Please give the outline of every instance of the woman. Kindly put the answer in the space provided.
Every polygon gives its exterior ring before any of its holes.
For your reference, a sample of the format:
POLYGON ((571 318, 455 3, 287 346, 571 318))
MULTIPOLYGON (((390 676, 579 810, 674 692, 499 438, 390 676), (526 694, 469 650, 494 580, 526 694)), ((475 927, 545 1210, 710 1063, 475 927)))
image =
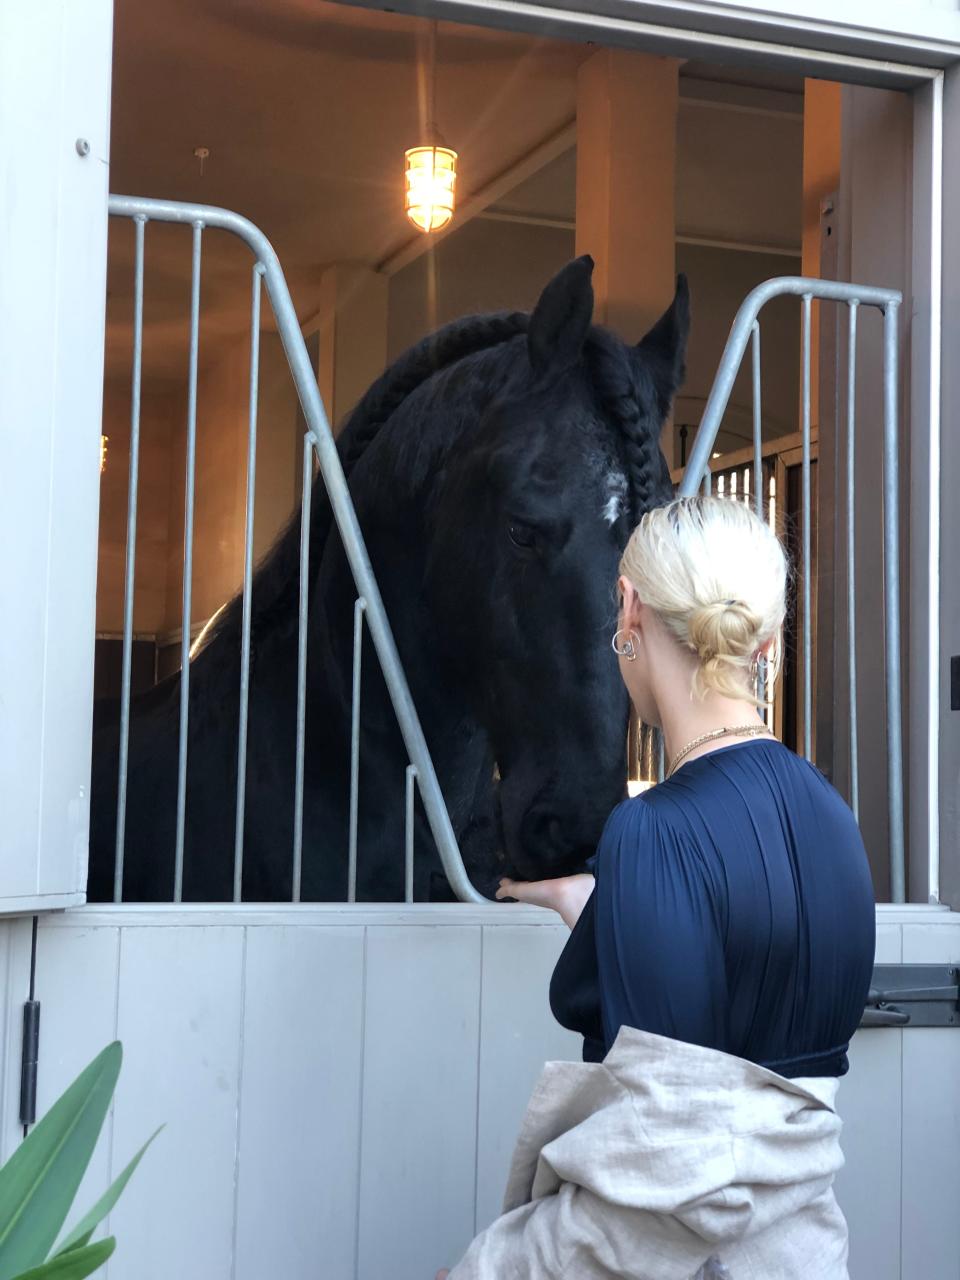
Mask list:
POLYGON ((585 1065, 549 1063, 533 1096, 515 1153, 503 1216, 475 1240, 449 1280, 622 1277, 632 1280, 682 1280, 711 1275, 743 1280, 842 1280, 847 1276, 846 1228, 831 1187, 842 1160, 834 1099, 868 992, 874 955, 874 901, 863 845, 852 813, 818 771, 774 739, 758 715, 758 672, 774 673, 785 610, 786 561, 778 539, 745 505, 728 500, 691 497, 648 513, 631 537, 621 563, 619 626, 613 641, 626 687, 642 721, 662 727, 668 766, 664 783, 620 805, 609 820, 589 874, 536 883, 503 882, 498 895, 554 908, 573 930, 550 983, 551 1006, 560 1023, 583 1034, 585 1065))

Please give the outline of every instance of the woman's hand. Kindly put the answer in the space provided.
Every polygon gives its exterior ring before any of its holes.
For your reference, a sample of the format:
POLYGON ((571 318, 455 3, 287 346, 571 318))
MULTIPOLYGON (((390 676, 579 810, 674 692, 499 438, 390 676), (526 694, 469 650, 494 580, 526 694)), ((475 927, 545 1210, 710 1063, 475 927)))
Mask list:
POLYGON ((578 874, 572 876, 529 882, 517 881, 504 877, 496 894, 497 900, 510 899, 555 910, 572 930, 594 888, 595 878, 590 874, 578 874))

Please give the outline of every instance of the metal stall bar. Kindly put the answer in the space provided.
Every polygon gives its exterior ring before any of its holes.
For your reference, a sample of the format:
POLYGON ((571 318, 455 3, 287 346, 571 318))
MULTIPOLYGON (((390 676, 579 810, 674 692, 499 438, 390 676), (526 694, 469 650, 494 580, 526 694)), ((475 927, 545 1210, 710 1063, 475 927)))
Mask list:
POLYGON ((883 391, 884 465, 883 469, 884 529, 884 578, 886 614, 888 778, 891 861, 891 900, 896 903, 905 902, 904 814, 902 740, 900 602, 899 470, 898 463, 898 300, 890 302, 884 312, 884 386, 883 391))
POLYGON ((124 608, 122 655, 121 704, 114 887, 114 901, 118 903, 122 900, 130 721, 131 681, 137 523, 142 366, 145 215, 135 217, 135 260, 131 416, 131 442, 130 446, 125 564, 124 608))
POLYGON ((195 490, 196 438, 201 250, 201 241, 204 223, 200 210, 191 221, 193 228, 188 393, 187 452, 185 491, 181 649, 181 673, 176 828, 174 898, 176 904, 182 901, 188 749, 193 547, 195 490))
POLYGON ((753 395, 754 493, 755 510, 758 517, 763 518, 763 491, 762 422, 760 330, 759 321, 755 321, 751 331, 753 395))
MULTIPOLYGON (((777 296, 794 296, 804 299, 805 358, 804 399, 805 428, 809 404, 809 341, 807 311, 813 299, 846 303, 854 302, 881 310, 884 318, 884 571, 887 729, 888 737, 888 806, 892 902, 905 901, 905 858, 901 670, 901 614, 899 561, 899 464, 897 430, 898 310, 903 298, 899 291, 803 277, 783 277, 767 281, 750 292, 735 317, 680 488, 681 495, 695 495, 708 473, 710 455, 753 329, 763 305, 777 296)), ((805 429, 804 460, 809 465, 808 434, 805 429)))
POLYGON ((803 622, 802 639, 803 665, 803 725, 804 755, 810 761, 813 755, 812 736, 813 705, 812 698, 812 527, 811 458, 811 355, 812 333, 812 295, 807 293, 803 295, 802 384, 802 517, 801 521, 803 622))
MULTIPOLYGON (((267 238, 252 222, 233 212, 211 206, 111 195, 108 209, 113 216, 137 217, 195 226, 195 265, 192 316, 199 313, 199 232, 203 227, 223 229, 235 235, 249 247, 262 268, 264 282, 308 427, 307 438, 316 452, 329 500, 359 595, 365 598, 367 622, 411 765, 415 766, 424 808, 446 875, 456 896, 464 901, 486 902, 468 879, 418 716, 414 706, 359 525, 290 294, 278 258, 267 238)), ((302 763, 303 706, 298 706, 298 787, 302 818, 302 763)), ((182 878, 182 828, 185 785, 178 795, 178 876, 182 878)), ((185 784, 186 748, 186 717, 181 715, 181 770, 185 784)), ((302 854, 302 829, 297 826, 294 888, 302 854)), ((188 695, 188 645, 182 675, 182 703, 188 695)), ((301 648, 305 641, 303 610, 308 587, 301 581, 301 648)), ((195 333, 191 329, 191 374, 195 375, 195 333)), ((306 655, 303 651, 299 679, 304 680, 306 655)), ((195 416, 195 377, 192 377, 192 402, 195 416)), ((310 485, 305 477, 304 501, 310 485)))
POLYGON ((258 263, 253 269, 251 313, 251 353, 250 364, 244 570, 242 594, 242 621, 241 660, 234 866, 234 903, 242 901, 242 878, 248 726, 250 650, 252 612, 252 579, 253 575, 257 424, 259 377, 260 310, 262 269, 258 263))
POLYGON ((846 454, 846 506, 847 622, 849 701, 850 805, 855 816, 859 821, 859 762, 856 631, 855 508, 855 434, 856 400, 855 389, 857 326, 859 301, 852 299, 849 304, 847 391, 846 454))
POLYGON ((405 903, 413 903, 414 879, 414 816, 415 788, 417 780, 417 771, 415 766, 411 764, 407 767, 405 786, 405 903))
MULTIPOLYGON (((758 518, 763 519, 763 453, 762 428, 761 338, 759 321, 755 319, 751 332, 753 432, 754 457, 753 461, 754 505, 758 518)), ((757 662, 756 696, 762 703, 766 698, 766 659, 762 657, 757 662)), ((770 719, 769 714, 765 709, 764 720, 770 719)))
POLYGON ((361 676, 362 666, 363 620, 366 607, 366 601, 361 597, 355 601, 354 620, 354 644, 353 657, 350 779, 349 837, 348 846, 348 902, 356 902, 358 853, 360 740, 361 676))
POLYGON ((303 443, 300 558, 299 573, 297 690, 295 780, 292 886, 292 902, 299 902, 301 894, 303 829, 307 653, 307 630, 309 595, 309 566, 313 471, 313 446, 310 437, 306 432, 303 443))

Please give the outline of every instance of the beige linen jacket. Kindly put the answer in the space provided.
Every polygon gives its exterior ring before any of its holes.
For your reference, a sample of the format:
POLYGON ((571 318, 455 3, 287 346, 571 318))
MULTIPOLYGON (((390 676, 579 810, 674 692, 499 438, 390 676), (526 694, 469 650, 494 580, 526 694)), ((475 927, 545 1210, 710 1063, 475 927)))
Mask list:
POLYGON ((624 1027, 603 1064, 547 1062, 530 1100, 513 1157, 502 1216, 474 1240, 449 1280, 690 1280, 729 1276, 729 1280, 848 1280, 846 1226, 831 1187, 841 1165, 835 1079, 789 1080, 736 1057, 624 1027))

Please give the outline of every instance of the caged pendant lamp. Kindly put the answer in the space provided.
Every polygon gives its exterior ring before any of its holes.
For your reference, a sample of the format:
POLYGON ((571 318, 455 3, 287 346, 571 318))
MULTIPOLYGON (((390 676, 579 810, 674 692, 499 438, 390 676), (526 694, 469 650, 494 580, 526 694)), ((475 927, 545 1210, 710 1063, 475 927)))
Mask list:
POLYGON ((405 210, 410 221, 422 232, 426 234, 444 229, 452 219, 455 203, 457 152, 444 145, 435 123, 436 75, 436 44, 437 24, 435 20, 430 27, 427 74, 428 116, 426 130, 429 141, 424 145, 408 149, 405 153, 405 210))

